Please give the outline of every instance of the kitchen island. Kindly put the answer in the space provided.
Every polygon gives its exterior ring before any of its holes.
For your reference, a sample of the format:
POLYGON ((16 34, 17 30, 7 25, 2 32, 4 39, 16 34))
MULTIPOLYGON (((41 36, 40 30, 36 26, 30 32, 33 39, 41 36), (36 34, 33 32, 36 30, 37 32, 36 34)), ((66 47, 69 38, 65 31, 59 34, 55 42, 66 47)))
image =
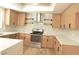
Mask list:
POLYGON ((16 40, 9 38, 0 38, 0 55, 22 55, 23 53, 23 41, 21 40, 16 39, 16 40))

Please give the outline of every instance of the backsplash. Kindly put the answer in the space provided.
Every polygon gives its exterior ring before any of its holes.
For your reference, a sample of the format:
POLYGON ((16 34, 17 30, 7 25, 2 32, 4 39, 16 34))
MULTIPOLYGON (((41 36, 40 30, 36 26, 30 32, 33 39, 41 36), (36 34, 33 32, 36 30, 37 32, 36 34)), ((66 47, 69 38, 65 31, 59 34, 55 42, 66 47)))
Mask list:
POLYGON ((26 14, 26 23, 31 24, 36 23, 40 23, 51 24, 52 20, 52 13, 46 13, 34 12, 30 12, 32 13, 29 12, 27 13, 26 14))

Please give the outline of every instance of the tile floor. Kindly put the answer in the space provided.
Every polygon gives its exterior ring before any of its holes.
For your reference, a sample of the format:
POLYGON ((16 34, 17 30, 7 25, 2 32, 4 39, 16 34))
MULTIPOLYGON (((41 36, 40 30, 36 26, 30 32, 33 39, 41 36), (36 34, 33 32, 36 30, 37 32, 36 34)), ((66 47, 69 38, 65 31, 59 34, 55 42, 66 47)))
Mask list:
POLYGON ((24 55, 55 55, 54 50, 53 49, 43 48, 33 48, 29 47, 24 50, 24 55))

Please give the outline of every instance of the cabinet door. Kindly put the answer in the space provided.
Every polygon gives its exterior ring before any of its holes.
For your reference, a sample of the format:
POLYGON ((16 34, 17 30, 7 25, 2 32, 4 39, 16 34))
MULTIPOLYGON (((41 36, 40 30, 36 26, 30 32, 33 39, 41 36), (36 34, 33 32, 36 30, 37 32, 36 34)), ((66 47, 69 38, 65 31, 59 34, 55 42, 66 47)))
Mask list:
POLYGON ((16 22, 17 19, 15 18, 17 18, 16 13, 14 10, 10 10, 10 26, 16 26, 17 23, 16 22))
POLYGON ((43 38, 42 47, 49 48, 54 48, 54 41, 53 36, 44 36, 43 38))
POLYGON ((46 36, 43 36, 42 45, 42 47, 46 48, 47 46, 47 42, 48 40, 46 36))
POLYGON ((57 55, 62 54, 62 46, 59 42, 59 41, 56 40, 55 51, 55 52, 57 55))
POLYGON ((16 33, 14 34, 9 35, 9 38, 16 39, 16 33))
POLYGON ((18 16, 17 21, 18 19, 17 24, 19 26, 23 26, 25 23, 25 13, 21 12, 17 12, 17 18, 18 16))
POLYGON ((19 39, 23 39, 22 40, 24 39, 24 34, 23 33, 19 33, 19 39))
POLYGON ((16 33, 16 39, 20 39, 20 33, 16 33))
POLYGON ((53 14, 53 18, 52 25, 53 27, 60 28, 60 26, 61 14, 53 14))
POLYGON ((55 48, 55 54, 59 53, 58 52, 58 48, 59 50, 58 45, 58 41, 56 39, 55 44, 54 50, 55 48))
POLYGON ((51 37, 50 35, 47 39, 47 48, 53 48, 54 47, 54 43, 52 35, 51 37))
POLYGON ((25 46, 29 46, 30 44, 30 36, 31 35, 28 34, 24 35, 24 44, 25 46))
POLYGON ((76 13, 76 18, 75 23, 76 21, 75 25, 76 23, 76 29, 79 29, 79 13, 76 13))

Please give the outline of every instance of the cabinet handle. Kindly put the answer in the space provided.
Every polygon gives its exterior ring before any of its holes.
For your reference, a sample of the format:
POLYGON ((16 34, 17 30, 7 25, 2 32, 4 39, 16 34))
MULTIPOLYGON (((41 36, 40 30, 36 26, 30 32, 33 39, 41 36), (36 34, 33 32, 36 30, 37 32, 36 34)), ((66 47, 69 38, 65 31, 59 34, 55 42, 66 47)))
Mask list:
POLYGON ((57 51, 59 51, 59 47, 58 46, 57 51))
POLYGON ((61 43, 60 46, 61 48, 61 43))
POLYGON ((24 41, 26 38, 27 37, 24 37, 24 41))
POLYGON ((47 41, 48 43, 48 38, 47 41))
POLYGON ((55 44, 56 46, 56 42, 55 40, 55 44))

